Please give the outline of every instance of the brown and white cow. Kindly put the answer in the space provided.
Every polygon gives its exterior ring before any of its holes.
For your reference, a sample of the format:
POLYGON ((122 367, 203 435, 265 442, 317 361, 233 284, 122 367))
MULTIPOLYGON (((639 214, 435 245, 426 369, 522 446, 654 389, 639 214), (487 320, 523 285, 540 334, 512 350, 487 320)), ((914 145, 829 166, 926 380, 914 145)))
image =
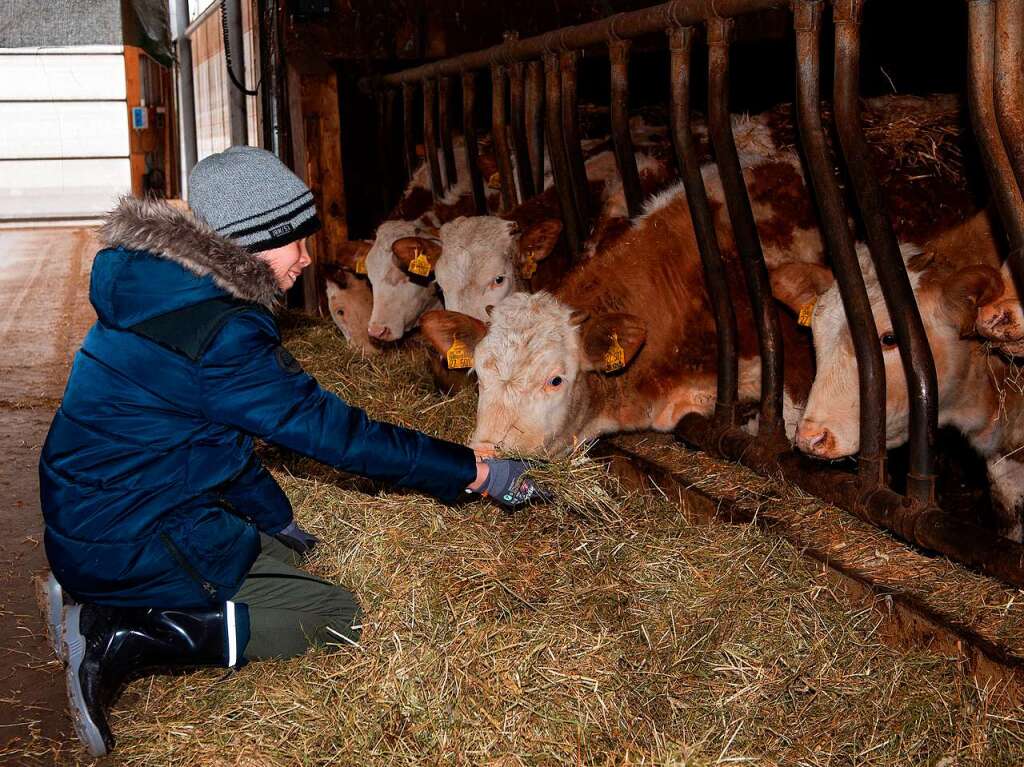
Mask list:
MULTIPOLYGON (((479 383, 477 423, 471 443, 479 449, 555 455, 605 433, 643 429, 671 430, 686 413, 709 414, 713 409, 716 385, 715 326, 705 287, 702 266, 685 196, 678 194, 658 197, 638 221, 573 273, 552 293, 514 294, 495 306, 488 324, 467 315, 450 312, 429 312, 420 320, 425 336, 443 353, 472 354, 479 383)), ((747 402, 759 396, 760 372, 753 320, 731 243, 720 217, 718 230, 726 252, 740 333, 740 397, 747 402)), ((810 347, 789 317, 784 323, 787 357, 787 416, 791 430, 811 376, 810 347)))
MULTIPOLYGON (((1018 451, 1024 443, 1024 393, 1010 383, 1008 365, 972 336, 978 306, 989 302, 1002 289, 995 243, 985 212, 921 247, 905 246, 904 258, 937 368, 939 424, 958 428, 987 462, 992 491, 1006 536, 1021 540, 1021 504, 1024 499, 1024 453, 1018 451)), ((797 448, 813 456, 829 460, 856 454, 859 448, 859 396, 856 358, 839 291, 829 270, 819 265, 789 264, 772 273, 775 296, 795 309, 810 310, 817 371, 796 436, 797 448)), ((886 443, 891 449, 907 441, 909 413, 907 389, 889 315, 869 256, 862 246, 859 255, 883 352, 886 382, 886 443)))
POLYGON ((367 355, 379 353, 380 349, 370 341, 367 329, 372 308, 372 291, 367 280, 354 274, 350 271, 339 267, 325 267, 325 280, 327 304, 331 318, 342 333, 350 345, 367 355))

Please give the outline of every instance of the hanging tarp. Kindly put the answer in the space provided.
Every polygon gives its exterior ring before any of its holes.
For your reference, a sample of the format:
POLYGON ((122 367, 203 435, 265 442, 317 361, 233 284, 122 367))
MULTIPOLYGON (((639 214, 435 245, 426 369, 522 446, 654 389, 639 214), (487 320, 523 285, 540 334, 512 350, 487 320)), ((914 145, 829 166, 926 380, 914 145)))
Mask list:
POLYGON ((173 61, 168 22, 168 5, 165 0, 3 0, 0 4, 0 48, 55 47, 94 45, 134 45, 142 48, 156 60, 166 65, 173 61))

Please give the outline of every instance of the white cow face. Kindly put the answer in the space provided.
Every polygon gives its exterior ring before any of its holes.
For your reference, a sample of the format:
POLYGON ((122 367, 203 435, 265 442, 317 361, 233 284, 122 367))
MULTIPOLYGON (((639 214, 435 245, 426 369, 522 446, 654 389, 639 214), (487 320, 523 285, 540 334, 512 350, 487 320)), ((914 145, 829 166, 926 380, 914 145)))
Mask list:
POLYGON ((367 329, 373 301, 372 293, 368 281, 350 272, 343 270, 338 271, 325 279, 326 295, 331 318, 342 332, 348 343, 366 354, 377 354, 380 350, 370 342, 367 329))
POLYGON ((547 258, 556 246, 562 229, 561 221, 545 220, 521 230, 515 223, 495 216, 459 217, 441 226, 438 241, 423 237, 402 239, 395 244, 395 255, 407 270, 414 256, 425 254, 432 263, 434 277, 442 293, 446 309, 486 321, 488 307, 496 306, 507 297, 527 286, 539 262, 547 258))
POLYGON ((593 318, 576 311, 544 292, 535 294, 514 293, 492 311, 489 326, 471 317, 450 312, 430 312, 422 318, 423 334, 444 354, 456 339, 472 348, 479 389, 477 421, 471 444, 476 450, 555 455, 569 451, 592 416, 587 375, 604 371, 613 335, 621 353, 620 364, 624 367, 633 359, 647 336, 643 322, 629 314, 611 314, 593 318))
MULTIPOLYGON (((859 404, 858 371, 850 332, 837 286, 829 269, 812 264, 792 263, 772 272, 772 286, 776 297, 797 311, 813 305, 811 321, 816 359, 816 375, 796 438, 797 449, 819 458, 832 459, 853 455, 859 451, 859 404)), ((949 266, 932 267, 928 255, 906 250, 904 256, 935 362, 939 388, 940 423, 944 403, 950 402, 972 354, 972 344, 962 337, 973 329, 977 304, 998 286, 998 273, 989 266, 973 265, 954 272, 949 266)), ((886 445, 893 449, 908 440, 909 409, 906 383, 893 329, 880 287, 865 248, 860 247, 859 254, 884 361, 886 384, 886 445)))
POLYGON ((392 246, 398 239, 418 235, 420 231, 415 223, 402 221, 383 222, 378 229, 376 238, 366 255, 366 269, 373 293, 373 307, 368 326, 369 336, 381 341, 396 341, 415 325, 421 313, 439 304, 434 285, 428 281, 413 281, 403 270, 393 254, 392 246))

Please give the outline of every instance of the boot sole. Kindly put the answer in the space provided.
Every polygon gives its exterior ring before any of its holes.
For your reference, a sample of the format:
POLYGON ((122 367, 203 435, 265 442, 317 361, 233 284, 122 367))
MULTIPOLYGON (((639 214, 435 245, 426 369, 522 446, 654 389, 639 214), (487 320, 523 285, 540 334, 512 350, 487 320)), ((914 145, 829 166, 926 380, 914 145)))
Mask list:
POLYGON ((36 598, 38 606, 44 617, 49 645, 57 659, 63 662, 67 662, 63 640, 64 601, 62 588, 53 575, 49 572, 46 577, 36 576, 36 598))
POLYGON ((106 756, 108 750, 102 734, 90 715, 82 692, 79 673, 85 652, 86 644, 85 637, 81 634, 79 624, 81 605, 73 605, 66 610, 66 617, 64 639, 65 656, 67 664, 66 673, 66 683, 70 710, 77 735, 92 757, 106 756))

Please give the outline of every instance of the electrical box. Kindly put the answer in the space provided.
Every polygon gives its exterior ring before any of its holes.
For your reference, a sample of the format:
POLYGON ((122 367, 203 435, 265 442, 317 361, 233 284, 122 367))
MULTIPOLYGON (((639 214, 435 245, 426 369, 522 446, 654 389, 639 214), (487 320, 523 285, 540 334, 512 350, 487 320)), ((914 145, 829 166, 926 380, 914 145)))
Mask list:
POLYGON ((144 106, 139 106, 131 108, 131 124, 133 129, 139 131, 148 129, 149 125, 148 108, 144 106))

